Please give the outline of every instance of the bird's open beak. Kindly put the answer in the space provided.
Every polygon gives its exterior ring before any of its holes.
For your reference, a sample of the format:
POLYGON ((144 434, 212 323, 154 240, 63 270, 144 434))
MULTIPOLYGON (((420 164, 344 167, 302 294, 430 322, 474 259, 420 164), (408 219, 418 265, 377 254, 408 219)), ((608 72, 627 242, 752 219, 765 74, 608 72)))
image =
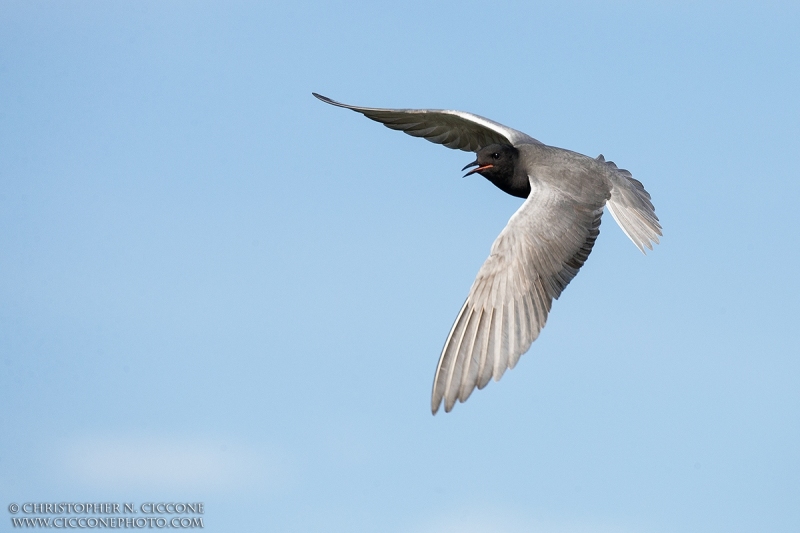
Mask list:
MULTIPOLYGON (((488 169, 493 167, 492 163, 487 165, 479 166, 466 174, 462 177, 466 177, 472 174, 488 169)), ((462 168, 462 171, 470 167, 479 165, 477 160, 462 168)))

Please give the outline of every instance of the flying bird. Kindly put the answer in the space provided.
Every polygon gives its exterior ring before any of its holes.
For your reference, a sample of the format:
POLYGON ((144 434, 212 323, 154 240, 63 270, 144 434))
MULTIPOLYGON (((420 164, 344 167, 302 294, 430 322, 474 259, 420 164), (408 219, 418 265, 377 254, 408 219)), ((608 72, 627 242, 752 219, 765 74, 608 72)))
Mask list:
POLYGON ((544 144, 526 134, 477 115, 454 110, 388 109, 350 106, 312 92, 322 102, 355 111, 390 128, 455 149, 476 152, 476 160, 461 169, 473 168, 466 175, 478 173, 507 194, 525 199, 493 244, 450 331, 439 359, 433 385, 431 408, 434 416, 444 401, 445 412, 450 412, 456 401, 464 402, 476 388, 481 389, 492 379, 499 380, 507 368, 513 368, 544 327, 553 299, 557 299, 588 258, 599 232, 601 218, 605 206, 628 237, 643 252, 659 241, 662 231, 649 194, 640 182, 601 155, 595 158, 544 144))

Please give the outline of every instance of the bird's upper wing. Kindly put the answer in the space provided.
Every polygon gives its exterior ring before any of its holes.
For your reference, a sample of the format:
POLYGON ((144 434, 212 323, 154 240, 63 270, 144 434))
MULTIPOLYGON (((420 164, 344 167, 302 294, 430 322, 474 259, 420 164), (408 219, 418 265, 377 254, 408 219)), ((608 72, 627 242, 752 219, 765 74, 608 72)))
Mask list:
POLYGON ((507 368, 514 367, 520 356, 527 351, 545 324, 552 302, 575 276, 588 257, 599 233, 600 220, 607 197, 600 191, 591 198, 580 199, 551 184, 531 179, 532 189, 531 194, 511 219, 492 246, 490 256, 482 266, 446 341, 438 365, 434 381, 431 406, 434 415, 444 399, 446 413, 450 411, 457 400, 464 402, 476 387, 482 388, 493 378, 498 381, 507 368))
POLYGON ((485 146, 492 144, 541 144, 540 142, 525 134, 480 116, 465 112, 449 110, 393 109, 370 108, 353 106, 334 101, 316 93, 311 93, 317 98, 326 103, 356 111, 371 119, 382 123, 389 128, 402 131, 410 135, 423 138, 450 148, 476 152, 485 146))

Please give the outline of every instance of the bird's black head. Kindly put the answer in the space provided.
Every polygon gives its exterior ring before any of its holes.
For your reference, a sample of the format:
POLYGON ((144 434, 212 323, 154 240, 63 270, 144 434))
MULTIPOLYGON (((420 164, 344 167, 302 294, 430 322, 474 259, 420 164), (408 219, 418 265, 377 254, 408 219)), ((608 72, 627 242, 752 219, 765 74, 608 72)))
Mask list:
POLYGON ((473 166, 477 167, 466 174, 465 177, 474 173, 478 173, 494 182, 499 178, 503 178, 510 179, 514 172, 515 165, 519 154, 518 150, 510 145, 493 144, 482 148, 477 152, 477 159, 463 168, 462 171, 473 166))
POLYGON ((522 180, 515 180, 515 170, 519 155, 519 151, 512 146, 503 144, 494 144, 481 148, 477 153, 477 159, 463 168, 465 170, 473 166, 477 167, 467 173, 465 177, 475 173, 479 173, 502 190, 512 195, 525 198, 530 193, 530 186, 526 178, 522 180))

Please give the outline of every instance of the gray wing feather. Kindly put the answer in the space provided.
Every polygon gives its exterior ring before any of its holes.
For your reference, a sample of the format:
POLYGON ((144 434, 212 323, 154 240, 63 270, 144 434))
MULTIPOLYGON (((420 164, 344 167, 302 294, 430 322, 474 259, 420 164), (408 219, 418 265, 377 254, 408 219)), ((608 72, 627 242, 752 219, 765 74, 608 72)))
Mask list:
POLYGON ((391 109, 360 107, 344 104, 318 94, 312 93, 317 98, 326 103, 355 111, 392 129, 402 131, 410 135, 424 138, 432 142, 454 149, 475 152, 490 144, 510 144, 516 146, 520 144, 541 144, 540 142, 525 134, 483 117, 465 112, 449 110, 391 109))
POLYGON ((434 379, 431 408, 435 415, 443 401, 446 413, 452 409, 456 401, 464 402, 477 386, 480 390, 493 378, 498 381, 507 368, 513 368, 522 354, 526 352, 545 324, 553 299, 557 299, 587 259, 598 235, 600 222, 606 197, 600 195, 592 202, 580 201, 553 187, 540 183, 536 185, 532 182, 533 191, 493 244, 490 255, 480 270, 445 343, 434 379))
POLYGON ((645 247, 652 250, 652 243, 659 243, 659 238, 662 234, 662 229, 652 203, 650 194, 645 190, 641 182, 633 178, 630 172, 619 168, 611 161, 606 161, 601 153, 596 160, 605 164, 610 171, 609 176, 612 186, 608 207, 612 216, 624 232, 641 251, 645 254, 645 247))

